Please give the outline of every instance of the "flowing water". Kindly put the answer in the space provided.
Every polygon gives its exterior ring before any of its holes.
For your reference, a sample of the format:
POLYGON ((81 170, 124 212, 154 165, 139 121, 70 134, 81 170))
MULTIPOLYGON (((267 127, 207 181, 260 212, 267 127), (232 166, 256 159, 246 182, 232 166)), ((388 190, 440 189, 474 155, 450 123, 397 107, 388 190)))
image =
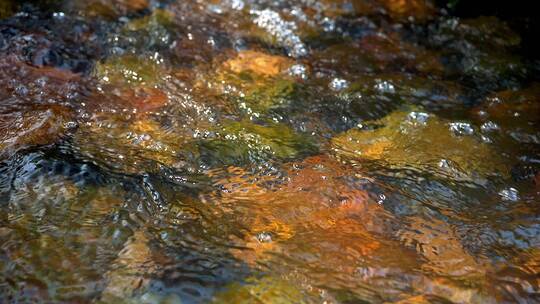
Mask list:
POLYGON ((418 0, 236 0, 216 1, 128 0, 0 1, 0 303, 540 303, 540 103, 539 62, 521 55, 522 39, 507 23, 495 17, 456 18, 429 2, 418 0))

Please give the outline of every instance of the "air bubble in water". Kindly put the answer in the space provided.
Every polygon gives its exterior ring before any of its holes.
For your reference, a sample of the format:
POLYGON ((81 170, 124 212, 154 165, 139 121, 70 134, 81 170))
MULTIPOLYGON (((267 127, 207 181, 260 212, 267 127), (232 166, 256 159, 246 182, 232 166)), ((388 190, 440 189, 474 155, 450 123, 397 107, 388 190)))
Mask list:
POLYGON ((512 201, 514 202, 519 200, 519 193, 517 189, 510 187, 508 188, 503 190, 499 192, 499 194, 503 200, 508 201, 512 201))
POLYGON ((264 243, 268 243, 272 242, 272 237, 271 233, 267 232, 260 232, 262 233, 258 233, 256 237, 259 242, 264 243))
POLYGON ((454 122, 449 124, 449 130, 451 131, 456 135, 460 136, 467 135, 471 135, 475 132, 474 131, 473 127, 468 123, 460 122, 454 122))
POLYGON ((381 93, 388 93, 392 94, 395 93, 395 86, 391 83, 387 81, 384 81, 378 80, 376 85, 374 86, 376 90, 377 90, 381 93))
POLYGON ((305 66, 301 64, 295 64, 291 66, 288 71, 289 75, 305 80, 307 79, 307 70, 305 66))
POLYGON ((298 28, 294 22, 284 20, 277 12, 269 9, 264 10, 252 10, 251 14, 255 15, 254 23, 258 26, 266 31, 276 38, 276 41, 282 46, 287 49, 289 56, 296 58, 306 56, 308 53, 306 46, 295 32, 298 28))
POLYGON ((487 123, 482 124, 481 129, 483 132, 487 132, 499 130, 500 128, 497 124, 491 121, 485 122, 487 123))
POLYGON ((408 120, 412 122, 419 123, 424 125, 426 124, 428 119, 429 119, 429 115, 428 113, 420 112, 412 112, 408 114, 408 120))
POLYGON ((345 89, 348 88, 349 84, 349 83, 347 80, 339 78, 334 78, 330 83, 328 87, 334 91, 340 91, 345 89))

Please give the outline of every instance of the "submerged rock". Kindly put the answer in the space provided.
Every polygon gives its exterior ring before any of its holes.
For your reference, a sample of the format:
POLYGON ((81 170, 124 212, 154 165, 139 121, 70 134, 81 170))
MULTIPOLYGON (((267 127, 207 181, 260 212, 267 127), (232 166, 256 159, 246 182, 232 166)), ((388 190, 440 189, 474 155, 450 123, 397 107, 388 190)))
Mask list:
POLYGON ((390 68, 398 68, 404 71, 408 71, 417 72, 432 77, 442 74, 443 68, 439 55, 434 51, 426 49, 419 45, 404 41, 397 33, 389 33, 387 34, 374 34, 365 36, 358 42, 358 46, 363 53, 375 64, 382 70, 386 70, 390 68))
POLYGON ((540 124, 540 84, 535 83, 525 89, 517 90, 509 90, 493 93, 486 97, 483 104, 474 109, 474 114, 483 121, 492 120, 501 126, 510 127, 515 127, 520 126, 525 127, 540 124))
POLYGON ((399 20, 403 20, 413 18, 413 20, 421 21, 425 21, 431 19, 435 16, 436 12, 434 3, 430 0, 383 0, 378 2, 382 3, 382 4, 392 18, 399 20))
POLYGON ((148 8, 149 4, 148 0, 115 0, 111 1, 107 0, 78 0, 74 1, 69 1, 67 5, 68 9, 77 11, 79 14, 93 18, 97 17, 109 20, 113 20, 119 17, 136 13, 148 8))
POLYGON ((214 77, 215 86, 224 97, 236 103, 237 110, 252 117, 256 118, 266 114, 272 109, 285 106, 294 98, 298 85, 294 78, 287 74, 288 69, 292 66, 293 62, 285 57, 267 54, 255 51, 242 51, 236 57, 226 61, 218 68, 214 77))
POLYGON ((5 244, 18 244, 0 249, 3 259, 0 271, 3 278, 8 276, 20 278, 15 285, 2 286, 2 296, 28 302, 33 295, 41 301, 62 302, 73 302, 85 298, 95 297, 100 288, 100 281, 116 251, 115 243, 124 237, 121 233, 112 238, 112 231, 122 228, 109 216, 124 203, 124 190, 120 183, 112 183, 106 186, 102 185, 103 177, 97 172, 91 166, 61 159, 52 159, 38 152, 10 159, 15 168, 10 168, 11 172, 5 170, 0 178, 0 194, 4 200, 0 214, 2 228, 7 227, 9 232, 0 234, 0 240, 5 244), (9 179, 10 188, 6 188, 6 179, 9 179), (80 286, 72 289, 64 286, 80 286))
POLYGON ((248 90, 244 93, 244 97, 239 99, 239 108, 251 116, 255 117, 266 114, 271 110, 281 108, 288 108, 289 104, 294 102, 299 92, 299 88, 297 83, 289 79, 275 79, 263 85, 254 87, 248 90))
POLYGON ((400 71, 401 72, 411 72, 433 77, 442 75, 444 68, 437 53, 414 44, 402 40, 396 32, 384 33, 376 32, 376 33, 364 35, 359 41, 352 43, 335 44, 321 51, 314 54, 315 59, 313 65, 318 69, 325 70, 329 69, 337 71, 342 74, 347 73, 354 77, 364 73, 400 71))
POLYGON ((280 304, 293 303, 305 303, 304 296, 301 290, 297 288, 288 281, 274 277, 265 277, 261 278, 248 278, 244 284, 235 283, 225 287, 225 289, 214 296, 212 303, 251 303, 255 302, 264 303, 276 303, 280 304))
POLYGON ((381 74, 374 76, 362 76, 356 81, 352 83, 346 91, 340 94, 339 98, 344 101, 346 106, 345 110, 352 121, 363 123, 363 121, 378 119, 388 114, 404 105, 422 106, 430 111, 443 114, 447 109, 463 106, 467 101, 462 88, 459 84, 449 81, 435 80, 423 77, 419 77, 412 75, 404 75, 394 73, 390 74, 381 74))
POLYGON ((464 248, 459 238, 448 223, 439 220, 427 221, 420 218, 412 218, 410 222, 410 226, 399 232, 399 236, 406 246, 414 247, 427 261, 421 268, 427 271, 445 276, 465 278, 480 277, 485 275, 486 269, 469 254, 464 248))
POLYGON ((271 55, 256 51, 246 50, 248 51, 242 51, 238 53, 237 57, 226 61, 224 64, 225 67, 234 73, 238 74, 245 73, 253 73, 260 76, 276 76, 282 73, 292 65, 290 60, 287 58, 275 55, 271 55))
POLYGON ((232 165, 261 164, 268 161, 277 159, 282 160, 287 160, 297 158, 314 153, 318 149, 307 137, 297 134, 285 125, 272 123, 267 125, 261 125, 245 120, 238 122, 232 121, 225 124, 222 129, 216 131, 217 137, 197 142, 199 156, 204 164, 215 166, 232 165))
POLYGON ((57 105, 46 106, 42 105, 26 106, 18 105, 17 109, 8 110, 4 109, 0 111, 0 157, 4 157, 26 148, 43 145, 48 145, 57 142, 66 135, 75 126, 72 120, 73 114, 69 108, 57 105))
POLYGON ((507 24, 494 17, 480 17, 475 19, 447 19, 442 21, 436 26, 430 28, 432 32, 428 43, 433 47, 440 49, 446 64, 448 74, 461 77, 466 82, 474 82, 477 86, 480 94, 494 90, 514 87, 521 80, 525 78, 527 70, 523 60, 515 51, 521 41, 520 37, 509 28, 507 24))
MULTIPOLYGON (((382 245, 372 237, 369 231, 378 231, 383 228, 377 225, 378 220, 371 217, 380 210, 369 201, 369 195, 365 190, 355 189, 353 185, 347 183, 347 179, 355 176, 354 171, 333 160, 323 156, 314 156, 303 161, 287 164, 287 179, 276 179, 270 175, 266 176, 251 175, 239 168, 229 167, 226 172, 217 172, 210 174, 222 189, 220 203, 226 208, 230 206, 243 209, 250 214, 239 219, 248 229, 243 245, 247 248, 240 250, 234 249, 233 254, 253 266, 262 261, 271 258, 270 252, 281 252, 289 255, 288 247, 294 248, 296 239, 304 239, 312 237, 313 246, 322 250, 316 243, 321 242, 332 235, 345 245, 347 236, 359 241, 348 245, 353 250, 357 250, 359 255, 369 255, 382 245), (339 230, 345 234, 340 236, 339 230)), ((384 221, 385 216, 382 211, 380 221, 384 221)), ((334 239, 337 247, 339 242, 334 239)))
POLYGON ((164 67, 150 58, 140 58, 134 55, 127 55, 124 56, 109 58, 104 62, 98 64, 95 72, 98 79, 107 84, 122 85, 142 85, 150 87, 155 85, 162 81, 165 73, 164 67))
POLYGON ((527 88, 519 90, 509 90, 493 93, 486 97, 481 105, 472 110, 473 118, 482 123, 483 131, 487 137, 491 138, 499 144, 514 146, 506 152, 522 161, 534 163, 533 159, 537 157, 527 151, 530 145, 536 145, 540 144, 540 134, 539 130, 540 120, 540 85, 536 83, 527 88), (515 145, 516 142, 520 144, 515 145))
POLYGON ((171 26, 174 24, 174 14, 168 10, 160 9, 154 9, 150 15, 132 20, 124 26, 123 30, 128 31, 146 31, 144 34, 149 35, 159 36, 160 35, 155 35, 157 30, 158 32, 171 26))
POLYGON ((213 171, 211 175, 219 189, 218 193, 203 195, 204 201, 217 203, 242 229, 242 236, 230 236, 234 245, 230 250, 233 255, 254 268, 276 274, 291 275, 288 267, 282 267, 283 259, 292 264, 309 262, 310 266, 299 270, 292 277, 300 277, 304 283, 301 290, 309 294, 310 289, 304 289, 306 285, 322 283, 336 290, 345 289, 360 293, 364 299, 367 295, 362 293, 362 285, 376 278, 376 271, 386 272, 385 265, 396 265, 398 271, 399 267, 408 267, 416 263, 412 254, 384 236, 391 228, 392 217, 375 201, 368 189, 373 186, 372 181, 357 170, 321 154, 301 161, 288 163, 284 167, 284 176, 268 174, 251 174, 240 168, 229 167, 225 172, 219 170, 213 171), (400 251, 399 260, 393 261, 393 256, 384 253, 400 251), (362 273, 363 267, 373 267, 364 277, 362 273), (370 277, 371 272, 375 278, 370 277))
POLYGON ((130 108, 137 112, 142 114, 156 111, 163 108, 167 104, 168 100, 168 96, 162 91, 155 88, 137 87, 133 89, 129 89, 125 90, 120 93, 119 100, 126 104, 126 108, 130 108))
MULTIPOLYGON (((461 132, 457 125, 439 118, 432 114, 420 112, 409 112, 397 111, 382 119, 374 122, 370 129, 352 129, 334 138, 332 144, 336 154, 346 158, 376 161, 392 168, 412 168, 456 180, 484 183, 489 176, 498 177, 505 177, 508 173, 507 164, 488 144, 484 143, 477 136, 461 132)), ((469 124, 466 128, 472 128, 469 124)))
POLYGON ((130 55, 142 58, 142 61, 153 61, 156 63, 166 64, 172 62, 182 64, 188 56, 181 56, 193 51, 193 48, 198 47, 198 51, 202 53, 204 49, 203 45, 193 46, 191 50, 185 49, 179 51, 184 40, 185 32, 184 28, 176 24, 175 16, 171 11, 163 9, 154 9, 151 14, 143 17, 132 19, 108 37, 109 53, 113 56, 125 56, 130 55))
POLYGON ((96 119, 81 126, 74 135, 73 142, 73 148, 81 155, 102 166, 123 172, 134 173, 153 172, 161 165, 174 167, 182 161, 178 156, 181 146, 186 143, 186 138, 181 135, 169 133, 156 122, 149 118, 139 119, 132 121, 123 119, 119 116, 108 118, 96 119))
POLYGON ((324 5, 325 11, 328 11, 329 16, 345 16, 349 15, 356 16, 370 16, 380 14, 386 15, 395 20, 396 21, 411 21, 411 20, 423 22, 432 19, 436 16, 436 9, 433 1, 427 0, 340 0, 336 1, 332 0, 324 0, 320 2, 324 5))
POLYGON ((114 302, 131 303, 136 303, 135 297, 144 294, 149 284, 149 277, 157 271, 152 258, 152 253, 149 247, 148 240, 143 231, 136 231, 130 239, 126 243, 124 247, 112 264, 111 270, 106 274, 107 280, 107 287, 103 290, 100 300, 106 303, 114 302))

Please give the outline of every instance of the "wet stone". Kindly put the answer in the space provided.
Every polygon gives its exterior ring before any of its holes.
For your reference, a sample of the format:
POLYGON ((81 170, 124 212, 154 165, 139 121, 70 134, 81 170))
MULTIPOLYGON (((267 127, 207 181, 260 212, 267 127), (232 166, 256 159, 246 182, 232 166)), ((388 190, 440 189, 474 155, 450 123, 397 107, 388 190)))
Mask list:
POLYGON ((323 70, 330 69, 343 73, 347 72, 352 75, 357 75, 360 73, 379 72, 383 71, 388 72, 397 71, 406 72, 410 72, 431 77, 439 76, 443 74, 444 70, 439 54, 420 45, 405 41, 398 32, 377 32, 363 35, 361 39, 352 43, 335 44, 314 54, 314 62, 315 68, 323 70))
POLYGON ((161 63, 152 60, 152 58, 139 58, 133 55, 128 55, 108 59, 104 62, 97 65, 95 74, 97 78, 104 83, 120 85, 124 84, 152 86, 160 82, 165 72, 164 68, 159 64, 161 63))
POLYGON ((226 61, 222 66, 218 68, 216 75, 214 76, 215 86, 220 94, 236 103, 237 110, 253 118, 266 114, 271 110, 276 108, 285 107, 293 100, 297 92, 298 85, 295 79, 287 74, 288 70, 292 65, 292 61, 285 57, 267 54, 255 51, 242 51, 234 58, 226 61))
POLYGON ((152 257, 152 253, 149 247, 149 242, 143 231, 136 231, 131 238, 127 241, 122 250, 112 264, 111 270, 106 274, 107 280, 107 285, 101 295, 101 301, 108 302, 130 300, 135 301, 136 296, 144 295, 145 290, 148 288, 149 282, 148 278, 151 274, 156 272, 156 267, 153 262, 152 257))
POLYGON ((421 106, 431 111, 438 113, 444 113, 447 108, 454 107, 460 107, 467 101, 463 89, 459 84, 449 81, 443 81, 409 75, 400 75, 392 73, 390 74, 380 74, 377 76, 364 76, 352 83, 346 91, 346 97, 351 99, 350 110, 351 114, 368 120, 378 117, 368 116, 364 115, 370 112, 367 109, 373 108, 378 115, 386 115, 393 109, 397 108, 401 105, 412 105, 421 106))
POLYGON ((380 1, 389 12, 390 16, 397 19, 408 19, 412 18, 414 20, 421 21, 425 21, 431 19, 435 16, 436 11, 433 2, 428 0, 384 0, 380 1))
POLYGON ((40 153, 35 153, 16 160, 20 167, 1 179, 12 178, 13 186, 8 190, 2 185, 2 196, 7 199, 0 213, 2 218, 7 213, 9 220, 1 224, 10 229, 9 233, 1 235, 2 242, 6 244, 25 238, 24 244, 2 248, 3 263, 0 269, 3 278, 8 274, 21 278, 20 282, 2 291, 2 296, 20 297, 23 299, 37 291, 39 299, 58 302, 76 301, 82 298, 94 297, 101 287, 102 269, 108 265, 116 250, 108 230, 116 226, 109 216, 114 210, 122 205, 124 192, 121 186, 103 186, 99 173, 86 165, 73 162, 69 163, 61 159, 51 159, 40 153), (62 288, 69 285, 82 287, 75 289, 62 288))
POLYGON ((304 303, 304 297, 301 290, 300 290, 290 283, 283 279, 270 277, 264 277, 262 278, 248 278, 245 284, 231 284, 231 286, 227 286, 223 291, 215 295, 212 303, 234 302, 239 303, 264 302, 281 303, 304 303))
POLYGON ((241 51, 236 58, 229 60, 224 63, 225 67, 233 72, 238 74, 251 72, 261 76, 277 76, 291 66, 291 61, 288 59, 280 56, 270 55, 255 51, 241 51))
POLYGON ((78 0, 76 1, 72 1, 67 5, 68 9, 76 11, 81 15, 95 18, 96 17, 103 18, 109 20, 113 20, 119 17, 131 14, 134 14, 148 8, 149 4, 148 0, 136 0, 132 1, 128 0, 118 0, 110 1, 98 0, 82 1, 78 0))
MULTIPOLYGON (((131 19, 116 31, 108 35, 107 43, 109 52, 111 56, 125 56, 129 55, 141 58, 142 64, 146 61, 153 61, 157 63, 164 63, 165 60, 174 62, 185 63, 189 57, 189 53, 194 51, 182 48, 185 46, 184 39, 180 38, 185 35, 183 29, 175 24, 175 16, 171 11, 160 9, 154 9, 151 14, 137 18, 131 19)), ((197 41, 199 50, 202 52, 203 48, 199 41, 197 41)), ((191 48, 198 47, 192 44, 191 48)))
POLYGON ((338 136, 333 139, 333 146, 337 154, 347 158, 360 159, 378 161, 396 168, 411 166, 457 180, 476 182, 483 184, 488 176, 506 176, 508 172, 507 165, 504 160, 497 156, 496 152, 470 132, 469 125, 464 129, 454 122, 447 122, 431 114, 426 121, 409 120, 410 113, 398 111, 375 123, 375 129, 353 129, 338 136), (445 164, 449 162, 453 165, 438 165, 443 158, 445 164), (458 137, 451 131, 454 127, 458 133, 458 137))
POLYGON ((458 276, 462 277, 483 275, 486 270, 464 249, 457 235, 452 231, 450 226, 441 221, 434 221, 430 223, 419 218, 413 218, 409 227, 399 233, 401 239, 405 243, 415 247, 419 253, 427 259, 427 263, 423 265, 423 269, 440 274, 452 276, 458 276))
POLYGON ((536 145, 540 143, 540 135, 538 131, 540 112, 538 97, 539 88, 537 84, 533 84, 530 86, 520 90, 508 90, 490 94, 483 101, 480 105, 472 110, 472 117, 477 121, 485 128, 490 127, 486 135, 493 139, 497 143, 519 143, 507 152, 518 162, 535 166, 534 161, 531 162, 536 156, 527 151, 529 145, 536 145), (494 130, 493 124, 497 126, 494 130))
POLYGON ((161 164, 173 167, 181 161, 177 154, 186 139, 180 135, 169 133, 159 125, 159 123, 149 118, 139 119, 135 121, 125 120, 118 116, 113 116, 109 118, 97 119, 81 126, 74 136, 73 147, 78 153, 100 165, 116 170, 133 173, 152 172, 157 170, 161 164))
POLYGON ((339 0, 337 1, 329 0, 320 1, 320 5, 324 14, 330 17, 341 16, 369 16, 384 15, 388 16, 396 21, 408 22, 412 21, 419 22, 424 22, 434 18, 436 14, 436 9, 433 2, 428 0, 373 0, 355 0, 351 1, 347 0, 339 0))
POLYGON ((304 135, 297 134, 285 125, 272 123, 268 125, 259 125, 246 120, 238 122, 230 122, 224 125, 221 130, 216 131, 218 135, 214 138, 197 142, 199 157, 204 164, 211 165, 246 165, 252 163, 258 164, 275 159, 284 160, 298 158, 316 152, 317 148, 309 138, 304 135))
POLYGON ((465 80, 475 82, 481 94, 494 90, 514 87, 521 80, 526 77, 527 71, 523 59, 515 54, 515 48, 520 45, 521 38, 509 28, 507 24, 494 17, 480 17, 475 19, 466 20, 448 19, 441 21, 438 27, 429 28, 435 32, 430 38, 429 44, 441 49, 446 62, 447 73, 451 75, 461 75, 465 80))
POLYGON ((2 86, 0 90, 0 97, 4 102, 2 110, 9 111, 8 109, 19 104, 30 107, 33 105, 39 106, 46 105, 56 105, 70 107, 74 105, 76 99, 82 96, 85 90, 86 81, 84 81, 79 73, 75 73, 71 70, 49 66, 33 66, 15 56, 5 56, 0 61, 0 83, 2 86))
MULTIPOLYGON (((337 288, 356 283, 348 283, 355 278, 365 283, 368 279, 358 277, 358 267, 365 264, 361 261, 371 261, 376 264, 379 259, 387 259, 379 254, 388 250, 399 250, 395 243, 381 238, 379 234, 387 228, 386 223, 391 220, 378 204, 371 201, 368 191, 363 191, 359 184, 369 187, 370 179, 362 179, 361 173, 325 156, 313 156, 302 161, 286 164, 286 178, 276 183, 268 183, 271 176, 254 176, 239 169, 230 169, 223 179, 218 180, 224 187, 224 191, 217 201, 227 210, 232 205, 249 214, 237 214, 238 220, 248 230, 244 239, 236 241, 237 247, 231 250, 236 257, 257 268, 287 275, 288 271, 279 266, 280 256, 286 256, 288 260, 298 262, 307 257, 314 268, 302 270, 301 277, 304 282, 323 281, 337 288), (253 236, 259 236, 263 233, 272 233, 272 242, 262 242, 253 236), (324 272, 324 278, 320 277, 320 272, 324 272)), ((400 259, 410 261, 411 256, 404 253, 400 259)))
POLYGON ((5 156, 16 152, 19 150, 35 146, 48 145, 56 143, 66 135, 73 129, 71 124, 73 115, 70 109, 62 106, 52 105, 50 106, 36 106, 25 109, 19 109, 16 111, 4 111, 0 112, 0 146, 0 155, 5 156))
POLYGON ((493 93, 486 97, 482 105, 474 109, 474 114, 481 119, 491 119, 498 123, 507 127, 520 125, 535 124, 539 122, 540 118, 540 108, 538 100, 540 91, 540 85, 536 84, 532 84, 531 86, 521 90, 507 90, 493 93))

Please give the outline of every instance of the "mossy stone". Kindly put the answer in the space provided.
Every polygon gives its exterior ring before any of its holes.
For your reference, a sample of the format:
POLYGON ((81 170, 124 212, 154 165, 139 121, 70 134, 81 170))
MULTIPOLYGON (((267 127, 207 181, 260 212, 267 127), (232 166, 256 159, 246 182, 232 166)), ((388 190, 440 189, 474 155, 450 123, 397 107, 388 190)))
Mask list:
POLYGON ((96 70, 96 74, 97 78, 106 83, 118 85, 141 85, 152 86, 157 84, 161 81, 165 71, 164 67, 150 58, 144 59, 134 55, 125 55, 127 56, 112 57, 103 62, 98 63, 96 70))
POLYGON ((199 141, 198 146, 199 154, 203 162, 212 165, 244 165, 252 163, 261 163, 273 159, 288 160, 315 153, 318 149, 308 138, 296 133, 284 124, 272 124, 265 126, 256 124, 248 120, 237 121, 226 123, 222 129, 217 132, 217 137, 207 140, 203 140, 199 141))
POLYGON ((451 129, 451 122, 439 118, 434 115, 421 112, 397 111, 380 120, 372 122, 372 128, 367 130, 352 129, 332 139, 332 145, 336 153, 342 157, 359 160, 377 161, 394 168, 414 168, 428 172, 433 172, 440 176, 450 176, 458 180, 470 181, 478 177, 479 181, 491 176, 507 176, 508 168, 504 161, 488 144, 483 142, 473 134, 463 135, 456 135, 451 129))
POLYGON ((290 283, 282 279, 274 277, 265 277, 261 278, 249 278, 245 284, 235 283, 231 284, 223 291, 216 294, 212 302, 215 303, 274 303, 279 304, 300 303, 304 303, 304 296, 300 290, 290 283))

